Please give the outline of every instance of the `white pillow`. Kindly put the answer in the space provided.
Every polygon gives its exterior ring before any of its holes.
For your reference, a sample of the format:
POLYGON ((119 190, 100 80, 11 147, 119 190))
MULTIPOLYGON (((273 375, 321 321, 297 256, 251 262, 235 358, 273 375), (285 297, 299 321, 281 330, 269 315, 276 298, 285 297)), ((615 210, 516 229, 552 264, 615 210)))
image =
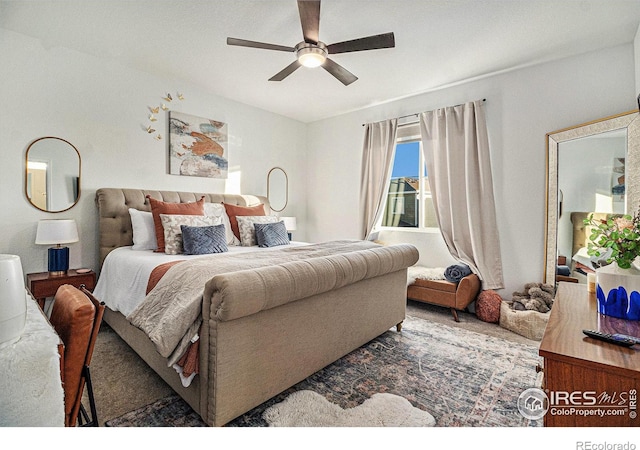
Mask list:
POLYGON ((240 245, 240 241, 235 236, 231 228, 230 221, 225 208, 223 204, 219 203, 204 203, 204 212, 205 216, 217 217, 221 218, 222 223, 224 224, 226 237, 228 245, 240 245))
POLYGON ((181 225, 200 227, 205 226, 218 225, 222 223, 221 218, 217 217, 193 215, 184 215, 160 214, 160 218, 164 229, 165 245, 165 253, 173 255, 183 253, 182 234, 181 225))
POLYGON ((131 218, 133 235, 133 250, 157 250, 157 243, 154 222, 151 212, 142 211, 132 208, 128 209, 131 218))
POLYGON ((253 246, 257 245, 257 240, 256 240, 254 223, 274 223, 279 221, 276 216, 236 216, 239 230, 241 245, 244 246, 253 246))

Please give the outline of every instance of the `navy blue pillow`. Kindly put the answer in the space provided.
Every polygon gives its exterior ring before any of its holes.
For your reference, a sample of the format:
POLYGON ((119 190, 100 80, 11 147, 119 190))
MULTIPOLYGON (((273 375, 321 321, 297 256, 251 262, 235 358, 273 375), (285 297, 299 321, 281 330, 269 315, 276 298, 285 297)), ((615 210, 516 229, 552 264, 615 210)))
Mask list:
POLYGON ((284 222, 280 221, 280 222, 260 224, 261 223, 254 223, 256 239, 259 247, 272 247, 282 245, 287 245, 290 243, 284 222))
POLYGON ((219 225, 199 227, 183 225, 181 227, 184 254, 191 255, 197 255, 206 254, 227 252, 226 234, 224 224, 219 225))

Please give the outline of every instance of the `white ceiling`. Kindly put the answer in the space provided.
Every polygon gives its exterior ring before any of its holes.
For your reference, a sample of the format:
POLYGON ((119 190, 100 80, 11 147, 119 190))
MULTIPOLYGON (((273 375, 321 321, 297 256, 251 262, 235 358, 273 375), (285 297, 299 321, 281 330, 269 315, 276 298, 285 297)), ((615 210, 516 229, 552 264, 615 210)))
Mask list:
POLYGON ((0 27, 40 39, 45 48, 61 46, 117 62, 158 76, 181 80, 210 92, 305 122, 310 122, 489 74, 633 41, 640 19, 640 0, 322 0, 319 39, 327 44, 394 31, 396 48, 332 55, 332 59, 360 78, 346 88, 325 70, 301 68, 280 83, 267 80, 294 60, 294 53, 227 46, 226 37, 232 37, 294 47, 302 38, 296 0, 107 0, 40 1, 36 0, 0 0, 0 27))

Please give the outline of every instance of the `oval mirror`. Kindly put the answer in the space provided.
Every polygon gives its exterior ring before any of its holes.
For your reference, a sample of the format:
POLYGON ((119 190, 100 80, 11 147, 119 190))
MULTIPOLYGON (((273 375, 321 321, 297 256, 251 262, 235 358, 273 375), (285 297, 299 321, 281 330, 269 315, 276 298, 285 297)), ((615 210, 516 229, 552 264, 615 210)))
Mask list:
POLYGON ((81 166, 80 155, 76 148, 66 140, 55 137, 45 137, 34 140, 29 146, 26 153, 25 193, 28 200, 35 208, 48 212, 60 212, 68 210, 76 204, 80 195, 80 172, 81 166))
POLYGON ((269 171, 267 179, 267 197, 269 201, 271 209, 276 212, 281 212, 286 208, 288 201, 288 177, 285 171, 279 167, 274 167, 269 171))

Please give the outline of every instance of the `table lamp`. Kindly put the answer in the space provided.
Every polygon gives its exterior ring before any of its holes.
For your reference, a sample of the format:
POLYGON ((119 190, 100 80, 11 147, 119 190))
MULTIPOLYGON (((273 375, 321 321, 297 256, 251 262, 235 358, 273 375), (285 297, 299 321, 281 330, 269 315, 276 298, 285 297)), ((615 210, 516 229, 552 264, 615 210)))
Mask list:
POLYGON ((24 329, 26 322, 26 293, 23 272, 20 259, 17 255, 0 254, 0 348, 7 346, 19 339, 24 329))
POLYGON ((296 217, 280 217, 280 221, 283 221, 285 225, 288 235, 289 240, 291 241, 292 236, 291 231, 295 231, 297 228, 297 224, 296 217))
POLYGON ((76 223, 74 219, 53 219, 49 220, 40 220, 38 223, 36 239, 35 243, 42 245, 56 245, 48 249, 48 270, 52 276, 57 276, 64 275, 69 267, 69 248, 61 245, 80 241, 79 240, 76 223))

